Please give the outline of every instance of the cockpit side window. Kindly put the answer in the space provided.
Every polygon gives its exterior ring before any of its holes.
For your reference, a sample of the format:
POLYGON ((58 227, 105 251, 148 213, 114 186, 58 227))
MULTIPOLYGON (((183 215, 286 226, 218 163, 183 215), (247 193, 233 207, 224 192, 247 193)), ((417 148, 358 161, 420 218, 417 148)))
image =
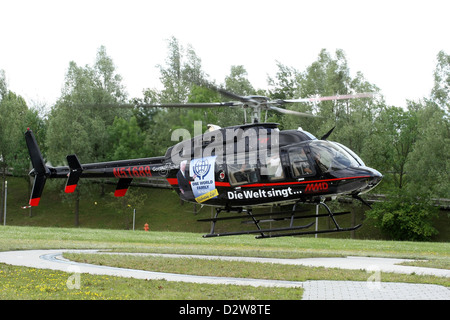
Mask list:
POLYGON ((289 149, 289 159, 292 172, 294 177, 298 177, 307 176, 315 174, 315 170, 313 165, 311 165, 307 155, 307 150, 303 147, 295 147, 289 149))

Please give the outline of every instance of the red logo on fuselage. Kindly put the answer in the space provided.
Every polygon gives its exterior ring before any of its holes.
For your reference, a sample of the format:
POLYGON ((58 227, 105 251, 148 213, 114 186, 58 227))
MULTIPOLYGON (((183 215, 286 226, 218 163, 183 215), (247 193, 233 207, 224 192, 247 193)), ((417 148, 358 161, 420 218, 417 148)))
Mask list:
POLYGON ((323 192, 328 190, 328 183, 324 182, 317 182, 319 183, 315 183, 307 184, 305 191, 306 193, 311 192, 323 192))

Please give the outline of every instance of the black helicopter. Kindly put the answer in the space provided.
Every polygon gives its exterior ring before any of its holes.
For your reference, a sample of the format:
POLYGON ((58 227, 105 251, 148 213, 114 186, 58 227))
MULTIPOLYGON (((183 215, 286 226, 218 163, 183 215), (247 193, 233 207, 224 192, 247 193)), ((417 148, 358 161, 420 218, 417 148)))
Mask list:
POLYGON ((334 217, 344 213, 333 213, 324 201, 338 196, 349 195, 365 203, 359 195, 374 188, 382 180, 382 175, 374 169, 370 168, 350 149, 338 143, 327 140, 333 129, 320 139, 301 129, 280 131, 277 123, 260 123, 261 112, 271 110, 287 114, 306 116, 313 115, 280 108, 285 104, 299 102, 317 102, 321 101, 373 97, 370 93, 314 98, 271 101, 263 96, 240 96, 218 89, 220 93, 238 100, 233 102, 145 105, 140 107, 241 107, 252 110, 252 123, 224 128, 211 124, 206 132, 168 148, 165 156, 86 164, 82 164, 75 154, 67 155, 68 166, 51 167, 46 165, 33 133, 30 128, 24 133, 33 168, 30 173, 35 179, 29 205, 37 207, 47 178, 67 178, 65 193, 74 192, 80 178, 118 178, 115 196, 124 196, 134 178, 165 178, 183 200, 215 207, 216 211, 214 218, 198 220, 212 223, 211 231, 206 237, 259 233, 258 238, 262 238, 358 230, 361 225, 348 228, 341 228, 334 217), (335 228, 324 230, 298 231, 311 227, 314 223, 296 226, 294 220, 312 217, 298 214, 297 206, 306 203, 321 204, 328 212, 314 217, 331 217, 335 228), (241 219, 249 216, 257 229, 222 233, 215 233, 215 222, 228 219, 241 219), (253 208, 264 206, 278 206, 291 205, 293 210, 253 214, 253 208), (290 220, 289 227, 263 229, 259 224, 263 221, 275 221, 290 220), (238 215, 219 217, 220 212, 237 212, 238 215), (270 216, 269 220, 260 220, 261 216, 270 216))

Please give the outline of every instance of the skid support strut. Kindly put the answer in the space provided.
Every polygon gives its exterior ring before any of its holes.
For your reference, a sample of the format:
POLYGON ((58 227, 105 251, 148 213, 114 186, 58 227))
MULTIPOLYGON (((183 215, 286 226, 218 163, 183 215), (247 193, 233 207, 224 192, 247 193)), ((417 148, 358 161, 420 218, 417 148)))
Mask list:
POLYGON ((308 228, 314 224, 313 222, 306 225, 298 226, 293 226, 294 219, 297 219, 301 217, 295 216, 295 205, 293 211, 288 211, 271 213, 253 214, 252 210, 239 208, 235 209, 230 209, 216 208, 216 212, 213 218, 209 219, 201 219, 197 221, 211 222, 211 228, 210 233, 203 236, 204 237, 212 237, 225 236, 249 234, 260 234, 257 238, 263 238, 268 237, 267 233, 276 232, 282 232, 298 230, 308 228), (252 223, 256 226, 256 230, 245 230, 233 232, 215 233, 216 221, 226 220, 243 219, 247 217, 250 217, 252 223), (260 226, 260 222, 275 221, 286 220, 289 219, 290 223, 289 227, 277 228, 269 228, 265 229, 260 226), (223 217, 219 217, 219 214, 223 211, 232 212, 232 211, 241 213, 246 211, 247 215, 242 215, 223 217), (282 215, 285 217, 277 218, 273 218, 266 220, 259 220, 260 217, 277 216, 282 215), (288 217, 287 214, 291 214, 288 217))
POLYGON ((336 215, 341 215, 351 213, 348 212, 333 213, 330 209, 324 202, 318 203, 323 206, 327 210, 328 214, 317 214, 315 218, 325 217, 327 216, 331 218, 336 228, 332 229, 322 230, 307 231, 299 232, 295 232, 279 234, 259 236, 255 238, 269 238, 287 236, 308 235, 313 234, 318 235, 316 234, 326 233, 343 232, 356 230, 362 226, 362 224, 359 224, 353 227, 347 228, 341 228, 335 218, 336 215))
POLYGON ((291 211, 287 211, 253 214, 251 209, 236 208, 232 209, 216 208, 216 212, 213 218, 207 219, 201 219, 197 221, 211 222, 211 226, 210 233, 203 236, 204 237, 212 237, 238 235, 249 234, 260 234, 256 236, 257 239, 290 236, 315 234, 350 231, 355 230, 362 226, 360 224, 350 228, 344 228, 340 227, 334 216, 348 214, 351 212, 341 212, 333 213, 330 209, 324 202, 318 203, 325 208, 327 212, 323 214, 301 215, 296 215, 300 212, 296 210, 296 204, 291 211), (243 223, 252 223, 256 226, 256 230, 244 230, 232 232, 216 233, 215 228, 218 221, 238 219, 244 219, 249 216, 252 219, 248 221, 243 221, 243 223), (317 222, 319 218, 323 218, 326 217, 330 218, 336 228, 324 230, 302 231, 298 230, 310 228, 316 222, 312 222, 304 225, 296 226, 294 225, 294 221, 298 219, 315 218, 317 222), (273 222, 288 220, 289 222, 289 227, 269 228, 262 228, 260 223, 267 222, 273 222), (243 213, 243 212, 248 213, 245 215, 238 215, 222 217, 218 217, 221 211, 243 213), (261 219, 261 217, 270 217, 267 219, 261 219))

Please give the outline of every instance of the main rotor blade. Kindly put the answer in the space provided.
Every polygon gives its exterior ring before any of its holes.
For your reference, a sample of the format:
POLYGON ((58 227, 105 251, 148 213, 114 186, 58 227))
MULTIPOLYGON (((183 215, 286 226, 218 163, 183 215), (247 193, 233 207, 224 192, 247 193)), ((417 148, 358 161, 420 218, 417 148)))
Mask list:
POLYGON ((309 117, 319 117, 317 116, 312 114, 295 111, 286 109, 279 108, 274 106, 269 106, 269 109, 272 110, 285 114, 296 115, 296 116, 309 117))
POLYGON ((203 79, 203 80, 195 82, 194 83, 199 86, 208 88, 209 89, 215 91, 228 98, 242 102, 246 103, 247 102, 254 101, 248 97, 238 95, 234 93, 228 91, 224 89, 218 87, 214 84, 210 82, 205 79, 203 79))
POLYGON ((158 104, 136 103, 129 103, 107 104, 94 104, 90 105, 86 104, 75 105, 75 106, 88 107, 93 107, 116 108, 133 108, 137 107, 150 108, 203 108, 226 107, 235 107, 243 105, 241 102, 218 102, 216 103, 166 103, 158 104))
POLYGON ((148 107, 179 108, 201 108, 222 107, 229 107, 240 106, 243 104, 240 102, 219 102, 215 103, 174 103, 152 104, 137 104, 133 106, 139 107, 150 108, 148 107))
POLYGON ((307 102, 318 102, 322 101, 339 100, 349 99, 362 98, 374 97, 376 95, 373 93, 356 93, 358 94, 339 95, 322 97, 318 97, 304 98, 296 99, 280 100, 284 103, 288 103, 307 102))
POLYGON ((249 102, 253 100, 247 97, 241 96, 240 96, 236 94, 230 92, 223 89, 217 88, 217 92, 218 92, 224 96, 232 99, 237 100, 241 102, 249 102))

